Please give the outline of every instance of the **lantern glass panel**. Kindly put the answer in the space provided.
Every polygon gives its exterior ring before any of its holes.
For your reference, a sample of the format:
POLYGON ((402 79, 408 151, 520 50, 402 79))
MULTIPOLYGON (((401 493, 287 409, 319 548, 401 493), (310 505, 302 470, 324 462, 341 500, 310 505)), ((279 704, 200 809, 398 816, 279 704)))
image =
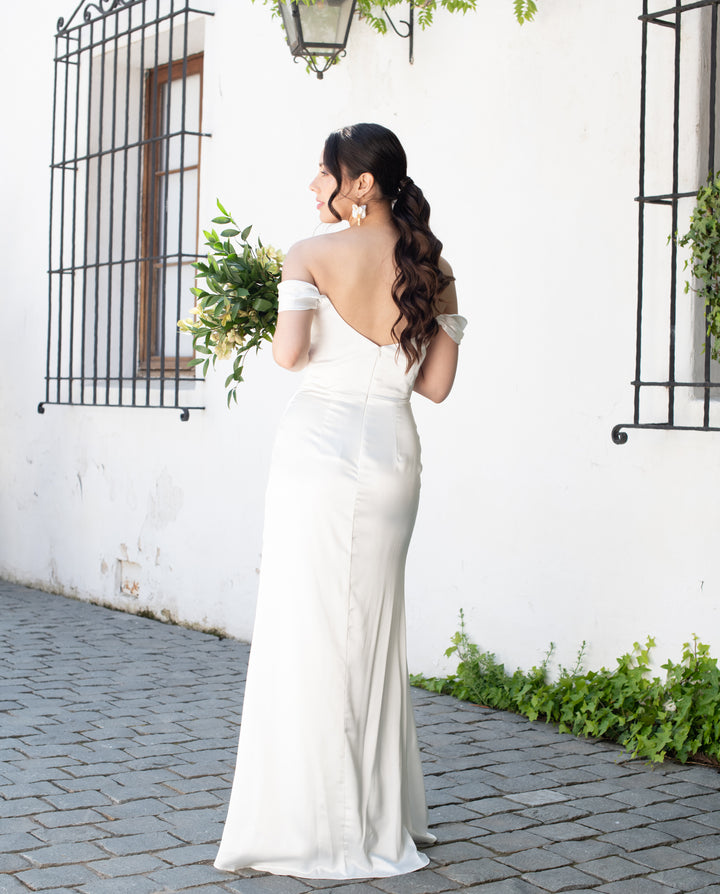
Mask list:
POLYGON ((279 0, 278 4, 287 38, 291 51, 294 52, 299 49, 300 37, 298 30, 298 23, 299 21, 293 13, 293 7, 295 4, 283 0, 279 0))
POLYGON ((307 6, 301 3, 298 6, 302 27, 304 42, 309 51, 313 52, 331 48, 344 47, 346 41, 349 21, 354 5, 352 0, 320 0, 320 2, 307 6))

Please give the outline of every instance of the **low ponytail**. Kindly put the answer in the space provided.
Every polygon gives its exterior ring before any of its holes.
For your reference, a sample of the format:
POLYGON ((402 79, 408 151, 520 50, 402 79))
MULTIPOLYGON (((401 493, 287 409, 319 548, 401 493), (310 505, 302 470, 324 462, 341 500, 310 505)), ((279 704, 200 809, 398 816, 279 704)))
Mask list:
POLYGON ((392 296, 401 314, 391 330, 407 359, 408 370, 414 362, 420 362, 423 348, 437 332, 435 298, 452 280, 439 267, 442 244, 429 227, 430 207, 421 190, 410 177, 404 177, 400 180, 398 193, 393 205, 393 214, 399 233, 394 253, 397 275, 392 288, 392 296), (403 319, 406 324, 398 337, 395 328, 403 319))
POLYGON ((407 175, 406 153, 396 135, 380 124, 362 123, 340 129, 330 134, 325 143, 322 162, 336 181, 336 187, 328 201, 328 209, 340 219, 331 201, 338 195, 344 178, 354 179, 364 172, 371 173, 384 198, 391 200, 399 237, 393 253, 397 272, 391 294, 399 312, 391 332, 406 357, 408 369, 421 359, 424 348, 438 331, 436 298, 452 279, 438 267, 442 245, 429 228, 430 207, 421 190, 407 175), (404 322, 404 328, 398 334, 397 327, 404 322))

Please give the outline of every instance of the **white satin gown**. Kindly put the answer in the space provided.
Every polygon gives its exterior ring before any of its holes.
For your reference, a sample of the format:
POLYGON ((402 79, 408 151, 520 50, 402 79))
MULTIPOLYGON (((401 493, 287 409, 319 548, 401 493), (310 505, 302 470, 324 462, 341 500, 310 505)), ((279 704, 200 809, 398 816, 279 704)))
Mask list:
MULTIPOLYGON (((418 505, 421 466, 419 441, 409 401, 419 366, 406 370, 405 356, 393 345, 378 346, 343 321, 328 298, 306 282, 286 281, 280 285, 280 310, 313 309, 310 358, 301 386, 285 412, 276 438, 267 492, 260 589, 245 693, 235 776, 225 828, 215 867, 230 871, 246 868, 306 878, 346 879, 389 876, 419 869, 429 862, 416 848, 436 841, 428 831, 424 785, 408 681, 405 638, 404 577, 406 556, 418 505)), ((459 343, 466 320, 456 315, 441 315, 437 322, 459 343)))

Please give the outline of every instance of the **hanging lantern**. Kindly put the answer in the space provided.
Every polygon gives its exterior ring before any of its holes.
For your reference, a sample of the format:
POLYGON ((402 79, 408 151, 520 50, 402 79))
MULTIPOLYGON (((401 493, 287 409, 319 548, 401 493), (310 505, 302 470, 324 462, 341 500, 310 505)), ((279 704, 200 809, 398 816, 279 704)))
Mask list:
POLYGON ((356 0, 322 0, 308 5, 298 0, 279 1, 278 3, 291 53, 295 59, 304 58, 310 69, 316 72, 318 78, 322 79, 323 75, 339 56, 344 55, 352 19, 356 5, 356 0))

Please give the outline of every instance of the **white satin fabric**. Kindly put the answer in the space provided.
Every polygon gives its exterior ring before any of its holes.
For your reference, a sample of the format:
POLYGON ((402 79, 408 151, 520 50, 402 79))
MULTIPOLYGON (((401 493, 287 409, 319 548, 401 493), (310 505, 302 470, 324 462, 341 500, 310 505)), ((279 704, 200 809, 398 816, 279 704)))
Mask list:
MULTIPOLYGON (((418 506, 421 467, 419 442, 409 400, 419 367, 405 371, 405 357, 392 345, 378 346, 343 321, 329 300, 308 283, 287 280, 280 287, 280 310, 314 309, 309 363, 301 387, 290 402, 277 433, 267 493, 260 590, 243 709, 236 770, 226 824, 215 867, 230 871, 249 867, 278 874, 312 878, 342 879, 390 876, 419 869, 429 862, 415 847, 436 841, 428 831, 424 785, 408 684, 405 638, 404 585, 405 560, 418 506)), ((444 329, 461 336, 464 319, 444 314, 444 329)))

